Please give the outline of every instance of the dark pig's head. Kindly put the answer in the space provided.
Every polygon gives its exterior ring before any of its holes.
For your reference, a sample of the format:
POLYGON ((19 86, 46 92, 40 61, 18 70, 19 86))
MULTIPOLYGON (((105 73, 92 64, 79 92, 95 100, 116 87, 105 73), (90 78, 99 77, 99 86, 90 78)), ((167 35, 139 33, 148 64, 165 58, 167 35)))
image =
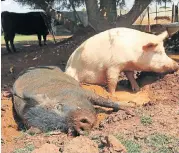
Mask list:
POLYGON ((90 102, 86 99, 83 98, 79 99, 75 99, 75 98, 73 99, 67 103, 68 102, 65 102, 61 109, 66 116, 67 125, 70 130, 70 131, 74 132, 75 135, 76 133, 82 135, 91 130, 95 124, 96 122, 97 117, 96 116, 96 112, 94 108, 90 102))
MULTIPOLYGON (((78 99, 73 98, 68 98, 58 99, 58 97, 54 98, 50 98, 45 94, 39 94, 35 95, 30 95, 28 96, 30 100, 29 101, 33 100, 32 101, 32 106, 28 105, 24 107, 24 105, 17 105, 20 103, 15 103, 17 108, 18 107, 22 107, 23 108, 18 108, 18 111, 22 114, 20 115, 28 125, 38 128, 42 131, 45 131, 60 130, 66 133, 69 129, 73 131, 76 136, 76 133, 81 134, 85 134, 85 132, 91 130, 94 125, 95 125, 96 121, 96 113, 94 108, 90 102, 86 99, 82 98, 78 99)), ((26 96, 27 98, 27 94, 23 94, 26 96)))
POLYGON ((162 33, 156 36, 157 35, 149 35, 149 39, 143 44, 141 50, 142 50, 142 54, 140 54, 140 56, 137 61, 136 64, 134 63, 138 70, 147 71, 152 71, 160 73, 177 71, 179 68, 179 67, 178 63, 173 60, 169 57, 167 55, 163 44, 163 40, 167 37, 168 37, 168 32, 166 31, 162 33))

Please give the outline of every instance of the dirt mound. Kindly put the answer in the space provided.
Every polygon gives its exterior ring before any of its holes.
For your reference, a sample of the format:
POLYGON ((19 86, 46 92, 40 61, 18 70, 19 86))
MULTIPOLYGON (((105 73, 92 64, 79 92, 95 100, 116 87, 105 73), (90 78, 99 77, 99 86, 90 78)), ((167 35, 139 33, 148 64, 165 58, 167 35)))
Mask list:
MULTIPOLYGON (((154 150, 160 152, 179 152, 178 142, 179 138, 178 132, 179 134, 179 118, 178 113, 179 107, 178 103, 179 99, 179 70, 177 72, 163 76, 160 75, 158 80, 150 84, 145 85, 142 90, 149 92, 150 101, 142 107, 138 107, 134 109, 135 116, 131 116, 122 111, 115 112, 108 115, 99 123, 99 128, 91 132, 90 136, 99 143, 99 147, 101 145, 99 139, 105 134, 112 134, 118 138, 126 148, 128 153, 137 152, 153 152, 154 150), (163 142, 162 144, 159 142, 163 142)), ((103 146, 101 146, 101 150, 103 150, 103 146)), ((150 76, 155 76, 155 73, 150 76)))
POLYGON ((113 113, 106 117, 106 119, 104 119, 104 120, 100 122, 99 126, 99 130, 100 129, 104 128, 106 124, 109 124, 117 122, 124 120, 127 120, 131 118, 132 117, 134 116, 132 116, 129 114, 128 114, 125 112, 121 110, 121 111, 116 112, 118 113, 113 113))
POLYGON ((176 72, 172 74, 168 74, 161 79, 155 82, 150 85, 149 84, 149 88, 151 91, 150 99, 151 97, 152 101, 157 102, 168 103, 178 102, 179 98, 179 71, 176 72))
POLYGON ((51 153, 59 153, 59 148, 53 144, 49 144, 47 143, 43 145, 38 149, 36 149, 31 153, 46 153, 44 152, 51 153))
POLYGON ((81 136, 77 137, 73 139, 69 142, 64 145, 64 149, 63 153, 98 153, 99 151, 98 152, 98 148, 97 144, 88 138, 84 136, 81 136))
MULTIPOLYGON (((157 75, 156 73, 141 73, 141 75, 138 79, 140 78, 142 82, 143 78, 145 80, 150 76, 154 78, 162 77, 162 78, 150 84, 146 85, 142 88, 142 91, 148 93, 148 98, 149 98, 148 102, 143 104, 143 106, 153 105, 156 104, 160 103, 164 104, 175 105, 178 103, 179 99, 179 71, 176 72, 172 74, 168 74, 164 76, 162 75, 157 75)), ((99 124, 99 128, 105 128, 107 123, 108 124, 115 123, 121 121, 127 120, 133 117, 134 116, 132 116, 121 110, 121 111, 116 112, 109 115, 104 118, 99 124)), ((137 98, 137 102, 139 106, 140 103, 137 98)), ((103 95, 103 93, 99 92, 96 93, 103 95)), ((129 97, 125 97, 125 98, 129 100, 130 99, 129 97)), ((140 97, 140 93, 138 93, 139 98, 140 97)), ((94 91, 98 91, 100 90, 96 90, 94 91)))
POLYGON ((1 115, 2 137, 3 142, 7 142, 7 143, 12 141, 14 138, 15 137, 20 136, 21 134, 19 130, 18 132, 18 126, 14 118, 14 115, 12 103, 12 99, 11 98, 9 99, 3 99, 1 105, 1 113, 2 111, 1 115))

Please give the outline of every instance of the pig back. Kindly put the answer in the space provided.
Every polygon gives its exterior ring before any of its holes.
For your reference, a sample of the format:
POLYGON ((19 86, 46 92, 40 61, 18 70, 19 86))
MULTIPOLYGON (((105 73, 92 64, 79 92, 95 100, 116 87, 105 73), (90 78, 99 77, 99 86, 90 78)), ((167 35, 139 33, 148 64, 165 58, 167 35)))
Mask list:
POLYGON ((31 67, 24 71, 20 73, 18 78, 15 82, 13 86, 13 90, 14 94, 24 98, 24 93, 28 93, 29 95, 42 94, 46 93, 49 98, 55 97, 55 96, 59 95, 59 91, 60 89, 69 88, 75 86, 79 86, 78 82, 72 78, 63 73, 60 68, 53 66, 42 66, 40 67, 31 67))

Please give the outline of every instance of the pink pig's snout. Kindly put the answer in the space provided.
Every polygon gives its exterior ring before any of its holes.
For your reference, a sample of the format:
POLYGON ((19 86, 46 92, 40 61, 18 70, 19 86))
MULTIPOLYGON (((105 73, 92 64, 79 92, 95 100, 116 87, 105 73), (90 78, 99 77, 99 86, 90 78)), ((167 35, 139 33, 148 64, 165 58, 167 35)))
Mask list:
POLYGON ((179 70, 179 63, 178 63, 174 61, 173 62, 173 71, 175 71, 179 70))
POLYGON ((172 59, 172 64, 168 65, 164 65, 163 68, 163 72, 174 72, 178 70, 179 70, 179 64, 173 60, 172 59))

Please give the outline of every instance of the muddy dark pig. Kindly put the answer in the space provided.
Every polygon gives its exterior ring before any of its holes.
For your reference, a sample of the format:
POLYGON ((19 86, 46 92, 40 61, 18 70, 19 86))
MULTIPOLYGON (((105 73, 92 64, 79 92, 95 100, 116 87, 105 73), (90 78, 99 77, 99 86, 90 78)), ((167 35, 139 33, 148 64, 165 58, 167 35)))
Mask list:
POLYGON ((66 68, 65 73, 73 77, 80 82, 103 85, 108 85, 108 89, 111 94, 114 94, 117 85, 120 72, 124 71, 131 84, 133 91, 139 91, 140 89, 134 77, 134 71, 150 71, 162 73, 165 72, 175 71, 179 69, 179 65, 174 61, 166 55, 165 50, 163 45, 163 41, 168 35, 167 31, 157 35, 150 34, 136 30, 127 28, 115 28, 99 33, 88 39, 83 43, 73 52, 68 61, 66 68))
POLYGON ((60 68, 53 66, 44 66, 42 67, 32 67, 20 73, 18 77, 13 86, 13 98, 14 106, 15 110, 24 122, 24 123, 30 127, 36 128, 42 131, 60 130, 65 132, 66 131, 73 131, 82 134, 86 131, 90 130, 96 122, 96 113, 94 108, 92 104, 112 108, 116 110, 119 110, 119 105, 99 96, 80 87, 79 83, 74 79, 61 71, 60 68))

